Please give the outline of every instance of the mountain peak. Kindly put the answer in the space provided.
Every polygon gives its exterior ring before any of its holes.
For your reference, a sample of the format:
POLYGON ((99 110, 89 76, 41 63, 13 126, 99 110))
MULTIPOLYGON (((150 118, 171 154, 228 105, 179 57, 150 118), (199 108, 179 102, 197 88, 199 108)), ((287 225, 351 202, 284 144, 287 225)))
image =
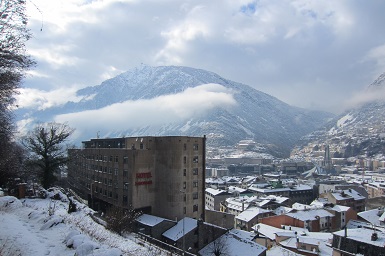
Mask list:
POLYGON ((385 88, 385 72, 383 73, 372 83, 368 86, 368 89, 379 88, 385 88))

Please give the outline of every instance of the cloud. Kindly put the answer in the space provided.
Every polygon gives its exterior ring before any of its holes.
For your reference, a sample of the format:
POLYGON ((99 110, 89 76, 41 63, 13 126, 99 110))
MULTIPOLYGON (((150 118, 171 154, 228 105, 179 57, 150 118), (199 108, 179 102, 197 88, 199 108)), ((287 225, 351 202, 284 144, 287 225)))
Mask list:
POLYGON ((124 131, 125 130, 151 126, 158 126, 190 119, 201 115, 215 108, 225 108, 233 106, 237 103, 233 97, 233 93, 221 85, 215 84, 206 84, 192 88, 189 88, 182 92, 177 94, 161 96, 151 99, 132 101, 128 101, 111 105, 100 109, 60 115, 54 120, 61 123, 68 122, 70 126, 76 128, 80 134, 85 131, 93 130, 93 132, 102 131, 106 132, 116 130, 124 131))
POLYGON ((382 46, 385 42, 385 17, 382 11, 385 7, 385 1, 342 1, 276 0, 240 0, 187 1, 168 0, 164 1, 148 0, 139 1, 135 0, 34 0, 36 7, 28 0, 29 24, 33 37, 27 44, 28 51, 38 62, 35 72, 25 80, 25 87, 47 92, 61 88, 93 86, 143 63, 150 65, 180 65, 200 68, 215 72, 226 78, 249 85, 295 106, 333 111, 338 111, 343 101, 374 80, 385 68, 382 46))
POLYGON ((355 93, 352 97, 347 100, 345 104, 346 108, 347 109, 359 107, 367 103, 374 102, 378 101, 385 102, 385 86, 383 85, 384 86, 373 87, 369 87, 365 90, 355 93))
POLYGON ((375 75, 378 75, 378 73, 383 73, 385 70, 385 44, 382 44, 382 45, 374 47, 375 48, 370 49, 363 59, 363 61, 374 62, 374 63, 376 66, 375 70, 375 75))
POLYGON ((67 103, 68 101, 79 102, 83 97, 76 96, 77 89, 74 87, 70 88, 60 88, 55 90, 49 91, 44 91, 36 89, 28 88, 23 88, 19 89, 19 94, 15 96, 16 100, 16 105, 20 108, 32 108, 42 110, 55 106, 61 105, 67 103))

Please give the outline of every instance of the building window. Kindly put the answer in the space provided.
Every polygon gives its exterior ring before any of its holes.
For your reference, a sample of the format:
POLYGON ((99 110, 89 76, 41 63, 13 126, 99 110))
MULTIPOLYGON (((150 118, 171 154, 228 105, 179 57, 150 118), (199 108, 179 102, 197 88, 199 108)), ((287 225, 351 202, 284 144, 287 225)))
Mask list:
POLYGON ((117 176, 118 174, 118 169, 116 167, 114 170, 114 175, 117 176))
POLYGON ((196 205, 193 205, 193 212, 197 212, 198 210, 198 204, 194 204, 196 205))
POLYGON ((198 168, 193 168, 193 175, 198 175, 198 168))
POLYGON ((198 144, 194 144, 193 146, 193 150, 196 151, 198 150, 198 144))
POLYGON ((128 182, 124 182, 126 183, 123 183, 123 188, 124 190, 128 190, 128 184, 129 186, 128 182))
POLYGON ((187 157, 185 155, 183 159, 184 164, 188 163, 187 162, 187 157))
POLYGON ((193 199, 198 199, 198 192, 194 192, 193 195, 193 199))
POLYGON ((119 161, 119 157, 117 156, 115 156, 115 162, 118 163, 119 161))
POLYGON ((198 181, 193 181, 193 186, 194 188, 198 187, 198 181))
POLYGON ((143 143, 140 143, 140 149, 143 149, 144 147, 143 143))
POLYGON ((123 177, 128 177, 128 170, 124 170, 123 173, 123 177))
POLYGON ((128 197, 125 195, 123 195, 123 204, 126 205, 127 205, 128 201, 128 197))
POLYGON ((112 198, 112 191, 109 191, 108 193, 108 197, 111 198, 112 198))
POLYGON ((123 158, 123 163, 126 164, 128 163, 128 158, 129 157, 125 156, 123 158))
POLYGON ((113 162, 113 156, 109 156, 109 162, 113 162))
POLYGON ((193 163, 198 163, 198 156, 194 156, 193 159, 193 163))
POLYGON ((186 176, 187 170, 185 169, 183 169, 183 176, 186 176))
POLYGON ((184 150, 188 149, 187 148, 187 146, 185 142, 184 144, 184 150))
POLYGON ((186 189, 186 182, 183 182, 183 189, 186 189))
POLYGON ((187 196, 188 195, 184 194, 183 195, 184 202, 186 202, 187 198, 187 196))
POLYGON ((183 207, 183 214, 186 214, 186 207, 183 207))

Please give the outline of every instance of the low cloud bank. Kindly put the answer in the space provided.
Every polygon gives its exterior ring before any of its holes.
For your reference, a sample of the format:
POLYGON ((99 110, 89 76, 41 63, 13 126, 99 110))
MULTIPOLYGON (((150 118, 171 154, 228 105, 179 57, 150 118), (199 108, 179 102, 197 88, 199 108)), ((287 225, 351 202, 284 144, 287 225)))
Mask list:
POLYGON ((77 130, 76 134, 80 135, 86 132, 94 135, 99 131, 103 133, 111 131, 121 131, 151 126, 154 127, 186 120, 203 115, 210 110, 217 108, 225 108, 233 106, 237 103, 233 97, 233 92, 221 85, 215 84, 205 84, 193 88, 189 88, 180 93, 169 95, 160 96, 155 98, 132 101, 132 100, 114 104, 100 109, 60 115, 56 116, 55 121, 63 123, 65 122, 77 130))

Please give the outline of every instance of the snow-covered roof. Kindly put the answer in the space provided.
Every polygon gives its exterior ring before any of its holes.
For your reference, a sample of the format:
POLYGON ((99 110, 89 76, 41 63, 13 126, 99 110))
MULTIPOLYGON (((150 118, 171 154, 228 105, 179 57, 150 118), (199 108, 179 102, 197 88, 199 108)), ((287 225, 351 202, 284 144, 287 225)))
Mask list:
POLYGON ((346 190, 342 190, 331 193, 336 200, 344 200, 352 198, 355 200, 365 200, 366 198, 359 193, 353 189, 348 189, 346 190))
MULTIPOLYGON (((266 251, 266 247, 262 246, 255 242, 248 240, 250 239, 245 239, 239 236, 237 232, 230 231, 226 233, 217 239, 221 245, 222 251, 223 249, 224 254, 228 255, 237 256, 254 256, 259 255, 266 251)), ((212 256, 213 254, 214 242, 212 242, 199 251, 199 255, 206 256, 212 256)))
POLYGON ((271 211, 267 210, 257 207, 251 207, 241 212, 237 217, 236 215, 236 219, 248 222, 250 221, 257 216, 261 214, 270 212, 271 211))
POLYGON ((292 206, 293 209, 298 210, 314 209, 321 208, 317 205, 313 204, 314 205, 309 205, 298 203, 294 203, 292 206))
POLYGON ((292 256, 301 256, 301 254, 296 253, 292 251, 281 246, 276 245, 267 250, 266 255, 267 256, 275 256, 279 255, 292 256))
POLYGON ((274 214, 278 215, 282 215, 290 212, 293 211, 293 208, 286 207, 282 206, 281 206, 277 208, 273 211, 274 213, 274 214))
POLYGON ((333 217, 334 215, 327 211, 323 209, 311 209, 313 210, 300 211, 287 213, 286 215, 302 221, 311 220, 316 220, 318 216, 319 217, 321 218, 326 217, 333 217))
POLYGON ((183 235, 188 233, 197 227, 197 221, 198 220, 187 217, 186 217, 181 220, 174 226, 168 230, 163 233, 163 236, 174 241, 176 241, 183 237, 183 235))
POLYGON ((307 252, 306 250, 299 248, 298 249, 297 241, 297 239, 299 243, 311 245, 319 247, 318 248, 319 252, 317 255, 327 256, 332 255, 333 250, 330 245, 329 242, 332 238, 332 234, 328 233, 325 233, 325 235, 319 235, 323 233, 317 232, 318 233, 312 232, 310 232, 303 235, 298 235, 282 241, 279 243, 283 246, 289 248, 297 249, 300 251, 307 252))
POLYGON ((231 193, 236 192, 243 193, 247 191, 246 189, 241 188, 234 186, 229 186, 228 188, 228 192, 231 193))
POLYGON ((349 210, 350 208, 351 207, 340 205, 335 205, 331 208, 329 209, 339 212, 345 212, 349 210))
POLYGON ((366 221, 374 225, 381 225, 380 221, 380 217, 383 213, 383 211, 381 211, 378 209, 373 209, 371 210, 365 211, 357 213, 357 215, 366 221))
POLYGON ((272 226, 261 223, 255 225, 251 228, 257 232, 258 232, 264 236, 269 238, 271 240, 275 240, 275 233, 278 232, 282 231, 283 230, 272 226))
POLYGON ((233 229, 230 231, 238 237, 246 240, 248 240, 253 241, 256 235, 254 232, 251 232, 238 229, 233 229))
POLYGON ((210 184, 225 184, 225 181, 223 179, 219 178, 206 178, 205 181, 205 183, 210 184))
POLYGON ((136 221, 142 224, 149 226, 155 226, 160 223, 168 219, 166 219, 159 217, 151 215, 146 214, 142 214, 141 216, 136 219, 136 221))
MULTIPOLYGON (((375 246, 384 247, 385 241, 385 233, 381 231, 376 230, 377 236, 377 240, 373 241, 371 239, 372 234, 374 233, 372 229, 364 228, 356 228, 352 229, 348 229, 346 230, 347 238, 352 239, 352 240, 361 242, 374 245, 375 246)), ((345 230, 341 230, 333 233, 335 235, 343 237, 345 236, 345 230)))
POLYGON ((225 200, 229 209, 232 209, 238 211, 243 211, 248 208, 250 204, 248 200, 247 201, 248 197, 246 196, 243 197, 229 198, 228 198, 225 200))
POLYGON ((206 188, 206 192, 210 193, 211 195, 216 196, 218 195, 228 193, 225 191, 220 189, 206 188))

